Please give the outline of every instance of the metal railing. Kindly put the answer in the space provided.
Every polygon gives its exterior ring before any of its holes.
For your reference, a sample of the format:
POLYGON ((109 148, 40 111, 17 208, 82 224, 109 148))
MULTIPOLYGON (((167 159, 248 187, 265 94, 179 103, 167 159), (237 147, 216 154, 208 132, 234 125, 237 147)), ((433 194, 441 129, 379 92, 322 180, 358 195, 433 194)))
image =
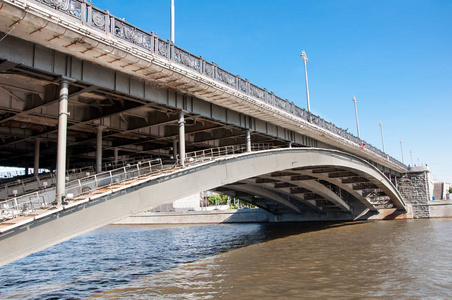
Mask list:
MULTIPOLYGON (((66 182, 66 201, 69 201, 77 197, 97 191, 103 188, 111 188, 123 183, 142 177, 156 174, 166 170, 174 170, 178 166, 177 161, 174 165, 165 166, 160 158, 152 160, 128 164, 120 168, 82 177, 77 179, 66 182)), ((27 216, 37 210, 52 207, 56 197, 55 187, 48 188, 44 188, 31 193, 13 197, 4 201, 0 201, 0 221, 12 219, 23 216, 27 216)), ((193 165, 217 158, 246 152, 246 145, 234 145, 214 148, 185 153, 185 158, 188 165, 193 165)), ((257 151, 277 148, 271 143, 256 143, 251 145, 251 151, 257 151)))
POLYGON ((214 63, 207 62, 202 56, 197 56, 175 45, 171 41, 161 39, 154 32, 149 33, 119 18, 112 15, 107 11, 103 11, 93 6, 91 2, 84 0, 34 0, 41 4, 54 9, 58 12, 70 16, 73 20, 96 30, 116 37, 136 45, 149 51, 154 54, 184 66, 198 73, 213 79, 279 109, 285 112, 309 122, 340 136, 360 146, 364 143, 366 148, 375 154, 382 157, 399 166, 406 168, 404 164, 386 154, 343 129, 297 106, 292 102, 281 98, 264 88, 261 88, 253 84, 247 79, 242 79, 239 75, 235 75, 219 67, 214 63))
MULTIPOLYGON (((32 176, 21 178, 16 179, 0 185, 0 199, 5 199, 12 196, 18 196, 29 193, 44 189, 50 188, 56 185, 56 177, 54 173, 48 172, 50 173, 42 173, 37 176, 32 176)), ((84 177, 89 175, 93 173, 95 169, 91 166, 87 166, 89 167, 75 168, 66 171, 66 179, 67 181, 76 179, 84 177)))
MULTIPOLYGON (((198 164, 199 163, 217 158, 221 156, 225 156, 237 154, 246 152, 246 145, 232 145, 230 146, 226 146, 195 151, 186 153, 185 156, 185 164, 188 165, 198 164)), ((251 151, 256 151, 273 149, 276 147, 271 143, 256 143, 251 145, 251 151)), ((177 161, 180 161, 180 156, 177 154, 177 161)))
MULTIPOLYGON (((143 162, 139 162, 132 165, 130 164, 120 168, 84 177, 66 182, 66 200, 71 200, 84 194, 88 194, 97 190, 117 184, 123 183, 127 181, 154 174, 160 172, 165 169, 161 159, 156 159, 143 162)), ((51 207, 56 199, 56 194, 55 187, 47 188, 45 187, 34 192, 10 198, 0 202, 0 221, 16 218, 22 216, 26 216, 37 210, 51 207)), ((174 169, 174 166, 169 167, 174 169)))

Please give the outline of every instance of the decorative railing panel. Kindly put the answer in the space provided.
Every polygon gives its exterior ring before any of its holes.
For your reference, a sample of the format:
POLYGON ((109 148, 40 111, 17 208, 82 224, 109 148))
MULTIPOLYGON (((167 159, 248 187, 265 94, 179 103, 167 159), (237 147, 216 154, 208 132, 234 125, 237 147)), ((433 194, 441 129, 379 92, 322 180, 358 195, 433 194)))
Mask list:
POLYGON ((149 50, 151 49, 151 44, 152 36, 149 34, 115 17, 111 19, 115 22, 110 26, 114 26, 113 31, 114 35, 119 38, 126 40, 137 45, 149 50))
POLYGON ((82 1, 72 0, 35 0, 38 2, 55 9, 80 20, 82 17, 82 11, 81 7, 82 5, 82 1))
POLYGON ((174 47, 174 61, 175 61, 197 71, 201 73, 201 59, 178 47, 174 47))
POLYGON ((130 24, 119 18, 113 16, 108 13, 92 6, 91 2, 84 0, 34 0, 37 2, 70 16, 91 27, 111 34, 121 39, 148 50, 158 55, 211 78, 259 100, 327 130, 361 146, 364 143, 369 150, 382 157, 402 167, 406 168, 406 166, 400 162, 344 130, 303 109, 296 107, 293 103, 278 97, 240 77, 220 68, 214 63, 210 63, 206 61, 201 57, 196 56, 176 46, 169 41, 158 38, 155 34, 146 32, 130 24))
POLYGON ((96 8, 94 8, 90 7, 88 11, 88 18, 87 22, 90 26, 103 31, 108 31, 109 21, 108 14, 96 8))
POLYGON ((217 68, 216 77, 217 80, 222 82, 230 86, 235 88, 236 86, 236 76, 220 68, 217 68))

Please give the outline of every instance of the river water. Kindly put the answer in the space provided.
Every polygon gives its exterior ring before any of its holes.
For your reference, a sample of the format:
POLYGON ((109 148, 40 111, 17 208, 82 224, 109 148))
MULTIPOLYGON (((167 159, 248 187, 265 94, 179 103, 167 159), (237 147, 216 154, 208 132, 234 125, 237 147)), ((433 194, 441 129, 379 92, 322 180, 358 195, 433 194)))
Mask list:
POLYGON ((312 298, 357 299, 452 299, 452 219, 429 219, 354 223, 304 224, 235 224, 187 226, 107 226, 0 268, 0 299, 241 299, 308 299, 312 298))

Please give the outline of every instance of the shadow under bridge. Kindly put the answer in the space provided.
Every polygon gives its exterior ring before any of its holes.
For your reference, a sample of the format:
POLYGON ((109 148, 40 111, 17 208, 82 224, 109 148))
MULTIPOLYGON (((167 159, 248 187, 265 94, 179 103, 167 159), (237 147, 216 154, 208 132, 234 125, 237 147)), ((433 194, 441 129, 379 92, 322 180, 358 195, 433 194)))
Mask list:
POLYGON ((365 211, 376 211, 380 208, 394 207, 405 212, 405 204, 397 190, 386 176, 366 161, 350 154, 334 150, 311 148, 287 148, 251 152, 217 157, 206 158, 199 160, 189 158, 186 167, 166 171, 162 174, 145 177, 122 183, 120 188, 112 187, 94 195, 87 195, 88 201, 82 201, 78 204, 56 209, 42 218, 33 218, 20 226, 16 226, 9 230, 2 229, 0 236, 0 266, 69 239, 149 208, 173 202, 175 200, 207 190, 215 190, 242 199, 265 209, 277 215, 288 213, 302 215, 318 216, 318 220, 333 219, 352 219, 365 211))

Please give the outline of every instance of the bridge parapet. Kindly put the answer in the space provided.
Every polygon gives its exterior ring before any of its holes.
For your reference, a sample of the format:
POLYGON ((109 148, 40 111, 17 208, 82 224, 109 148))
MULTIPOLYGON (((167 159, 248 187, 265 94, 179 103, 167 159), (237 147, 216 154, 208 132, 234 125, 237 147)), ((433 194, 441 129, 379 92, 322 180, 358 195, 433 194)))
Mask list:
POLYGON ((365 145, 366 149, 396 165, 406 170, 405 165, 377 148, 332 123, 297 106, 292 102, 277 96, 272 92, 253 84, 249 81, 231 73, 219 67, 214 62, 208 62, 201 56, 197 56, 175 45, 168 40, 164 40, 154 33, 149 33, 119 18, 112 15, 107 11, 103 11, 93 6, 90 2, 83 0, 32 0, 40 4, 54 9, 56 13, 65 15, 70 17, 72 21, 78 22, 95 30, 123 40, 149 51, 153 54, 185 67, 193 71, 236 90, 312 124, 343 138, 359 146, 365 145))

